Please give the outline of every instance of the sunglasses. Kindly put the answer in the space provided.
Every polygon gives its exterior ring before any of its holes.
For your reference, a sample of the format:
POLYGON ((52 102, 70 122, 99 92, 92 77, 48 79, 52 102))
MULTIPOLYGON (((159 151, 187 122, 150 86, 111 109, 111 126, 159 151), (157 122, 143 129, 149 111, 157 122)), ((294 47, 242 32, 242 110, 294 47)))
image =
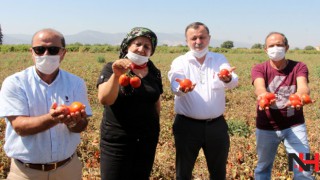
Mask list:
POLYGON ((42 55, 47 51, 48 51, 50 55, 57 55, 59 53, 60 49, 63 49, 63 47, 51 46, 52 47, 37 46, 36 47, 32 47, 33 51, 38 55, 42 55))

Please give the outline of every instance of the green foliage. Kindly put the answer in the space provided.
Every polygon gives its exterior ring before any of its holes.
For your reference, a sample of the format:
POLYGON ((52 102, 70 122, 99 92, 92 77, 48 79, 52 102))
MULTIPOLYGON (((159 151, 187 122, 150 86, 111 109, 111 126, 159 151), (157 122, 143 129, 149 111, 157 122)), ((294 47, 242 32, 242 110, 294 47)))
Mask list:
POLYGON ((227 122, 229 127, 228 131, 231 136, 233 136, 248 137, 251 133, 249 127, 245 122, 246 121, 238 120, 228 120, 227 122))
POLYGON ((263 49, 263 45, 259 43, 254 44, 251 48, 252 49, 263 49))
MULTIPOLYGON (((76 43, 72 44, 67 44, 66 48, 68 52, 78 52, 101 53, 105 53, 110 52, 119 53, 120 46, 118 44, 117 46, 97 44, 93 45, 83 45, 80 43, 76 43)), ((263 49, 259 49, 235 48, 233 49, 231 48, 209 47, 209 50, 213 52, 227 54, 227 53, 236 54, 265 54, 264 50, 263 49)), ((189 51, 189 47, 185 45, 174 46, 170 46, 165 45, 161 46, 158 46, 156 50, 155 54, 160 53, 178 54, 183 54, 189 51)), ((19 45, 1 45, 0 48, 0 52, 4 53, 13 52, 28 52, 30 49, 31 45, 26 44, 23 44, 19 45)), ((299 54, 320 54, 320 51, 318 51, 314 49, 315 50, 289 50, 288 54, 292 53, 299 54)), ((233 44, 231 41, 230 42, 233 44)))
POLYGON ((80 46, 79 48, 79 52, 89 52, 91 48, 90 46, 80 46))
POLYGON ((77 43, 69 44, 70 45, 79 46, 83 46, 83 44, 79 42, 75 42, 77 43))
POLYGON ((234 46, 233 41, 226 41, 221 44, 221 48, 232 49, 234 46))
POLYGON ((316 68, 316 74, 319 79, 320 77, 320 66, 316 66, 315 70, 316 68))
POLYGON ((97 58, 97 62, 100 63, 105 63, 106 62, 104 57, 100 56, 98 57, 97 58))
POLYGON ((80 46, 73 44, 71 45, 67 45, 66 48, 68 52, 79 52, 79 48, 80 46))
POLYGON ((166 46, 158 46, 156 50, 157 53, 184 53, 189 51, 189 48, 186 46, 170 46, 164 45, 166 46))
POLYGON ((306 50, 315 50, 315 47, 311 46, 307 46, 303 49, 306 50))
POLYGON ((0 24, 0 45, 2 45, 3 41, 3 36, 1 26, 0 24))
POLYGON ((3 52, 7 53, 8 52, 27 52, 29 51, 31 46, 29 45, 1 45, 0 47, 0 51, 3 52))

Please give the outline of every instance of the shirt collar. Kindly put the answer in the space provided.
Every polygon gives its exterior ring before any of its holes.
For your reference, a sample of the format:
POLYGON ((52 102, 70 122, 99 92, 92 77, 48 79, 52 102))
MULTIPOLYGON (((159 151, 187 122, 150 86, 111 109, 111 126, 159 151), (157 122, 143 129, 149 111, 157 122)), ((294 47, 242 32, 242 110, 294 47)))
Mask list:
POLYGON ((41 82, 49 86, 54 84, 60 77, 61 71, 60 67, 58 73, 58 74, 56 78, 54 80, 50 85, 43 81, 37 73, 36 71, 36 67, 34 65, 32 68, 33 75, 35 79, 39 82, 41 82))

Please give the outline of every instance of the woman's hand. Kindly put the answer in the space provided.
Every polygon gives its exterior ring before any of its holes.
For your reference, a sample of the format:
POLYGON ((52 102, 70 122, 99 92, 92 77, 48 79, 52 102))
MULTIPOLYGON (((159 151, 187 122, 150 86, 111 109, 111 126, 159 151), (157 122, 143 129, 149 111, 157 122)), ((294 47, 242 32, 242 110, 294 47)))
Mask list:
POLYGON ((113 63, 112 68, 115 75, 116 76, 118 77, 123 74, 127 72, 130 67, 131 63, 131 61, 127 59, 120 59, 118 60, 117 60, 113 63))

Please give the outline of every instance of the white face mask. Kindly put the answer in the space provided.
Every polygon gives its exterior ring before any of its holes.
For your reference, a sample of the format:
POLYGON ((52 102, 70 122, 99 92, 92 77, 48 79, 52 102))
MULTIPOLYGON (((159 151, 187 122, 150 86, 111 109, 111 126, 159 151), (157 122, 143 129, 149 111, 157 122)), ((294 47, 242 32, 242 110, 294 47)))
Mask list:
POLYGON ((130 51, 129 50, 126 56, 127 58, 131 60, 134 64, 138 65, 142 65, 148 62, 149 58, 149 56, 142 56, 134 53, 130 51))
POLYGON ((283 59, 284 59, 286 52, 286 51, 285 47, 281 47, 275 46, 267 49, 267 53, 269 57, 272 61, 279 61, 283 59))
POLYGON ((199 58, 200 58, 206 55, 209 51, 208 47, 205 47, 205 48, 199 51, 192 49, 190 49, 190 52, 194 57, 199 58))
POLYGON ((58 55, 51 55, 49 56, 45 55, 43 56, 35 56, 36 64, 36 68, 41 72, 48 75, 52 74, 59 66, 60 64, 60 56, 58 55))

